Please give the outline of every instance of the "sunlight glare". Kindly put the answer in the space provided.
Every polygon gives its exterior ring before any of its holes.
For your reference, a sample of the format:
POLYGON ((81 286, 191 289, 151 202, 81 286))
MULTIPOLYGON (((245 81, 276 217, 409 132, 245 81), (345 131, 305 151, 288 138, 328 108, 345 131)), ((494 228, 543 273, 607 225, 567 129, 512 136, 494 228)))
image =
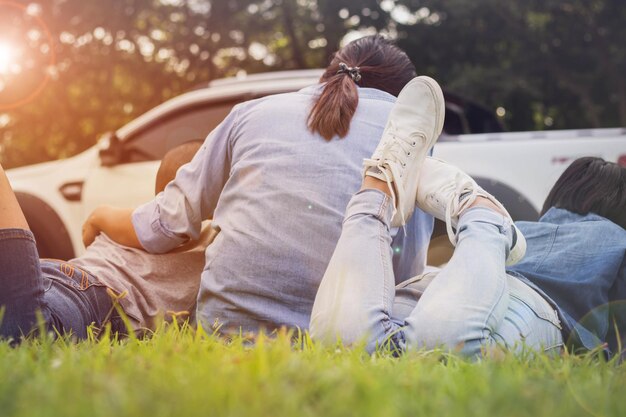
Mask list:
POLYGON ((0 42, 0 74, 5 74, 11 71, 11 69, 15 63, 14 61, 16 57, 16 51, 14 47, 8 43, 0 42))

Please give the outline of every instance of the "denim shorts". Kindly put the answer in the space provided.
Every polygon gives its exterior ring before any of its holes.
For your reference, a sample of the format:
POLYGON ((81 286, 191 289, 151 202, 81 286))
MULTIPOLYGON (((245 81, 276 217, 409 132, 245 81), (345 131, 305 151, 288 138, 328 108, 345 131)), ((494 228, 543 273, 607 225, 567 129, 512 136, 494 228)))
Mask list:
POLYGON ((99 329, 110 320, 114 331, 119 331, 123 326, 105 286, 93 275, 65 261, 45 259, 40 260, 38 254, 34 237, 30 231, 21 229, 0 229, 0 304, 3 310, 0 325, 0 338, 10 338, 17 339, 37 329, 42 320, 47 330, 62 334, 70 334, 82 340, 87 337, 87 327, 93 323, 99 329))

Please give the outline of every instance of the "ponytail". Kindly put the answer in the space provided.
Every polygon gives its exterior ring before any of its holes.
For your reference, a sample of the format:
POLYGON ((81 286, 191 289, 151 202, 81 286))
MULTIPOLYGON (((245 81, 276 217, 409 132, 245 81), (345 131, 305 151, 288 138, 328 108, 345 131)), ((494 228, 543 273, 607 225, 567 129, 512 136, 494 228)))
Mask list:
POLYGON ((328 80, 321 93, 311 110, 308 121, 308 126, 311 131, 318 133, 327 140, 331 140, 335 135, 341 138, 345 137, 348 133, 351 120, 356 110, 358 103, 358 92, 354 81, 350 77, 340 73, 335 75, 328 80))
POLYGON ((352 118, 355 114, 359 99, 358 87, 375 88, 397 96, 406 83, 416 76, 415 68, 406 54, 392 43, 379 35, 374 35, 361 38, 348 44, 335 54, 333 59, 322 76, 319 82, 325 82, 322 92, 317 98, 309 114, 308 121, 308 127, 312 132, 320 134, 324 139, 329 140, 336 136, 343 138, 348 134, 352 118))

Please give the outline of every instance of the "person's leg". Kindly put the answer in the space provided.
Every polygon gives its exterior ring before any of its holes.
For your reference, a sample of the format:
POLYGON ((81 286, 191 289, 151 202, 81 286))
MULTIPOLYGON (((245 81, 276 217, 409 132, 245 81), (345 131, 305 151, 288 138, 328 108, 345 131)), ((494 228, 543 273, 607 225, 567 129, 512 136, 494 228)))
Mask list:
POLYGON ((119 316, 116 311, 112 300, 107 291, 107 287, 103 284, 92 274, 68 262, 56 260, 42 259, 41 264, 41 270, 48 283, 45 289, 44 300, 52 317, 52 324, 56 331, 62 334, 69 334, 78 339, 83 339, 87 337, 87 329, 92 323, 97 330, 103 328, 108 321, 112 321, 112 331, 123 330, 118 321, 119 316))
POLYGON ((0 309, 0 339, 5 338, 15 341, 37 329, 40 318, 45 329, 73 335, 79 338, 87 337, 86 329, 92 322, 101 327, 110 315, 117 316, 112 310, 112 302, 104 287, 91 274, 59 261, 47 261, 42 264, 37 251, 35 239, 29 228, 18 202, 2 167, 0 166, 0 309))
POLYGON ((405 335, 411 347, 432 349, 438 346, 443 346, 450 349, 458 349, 461 353, 471 356, 479 354, 482 348, 490 345, 493 341, 492 334, 503 320, 508 307, 508 296, 507 280, 504 265, 507 252, 511 239, 511 225, 503 215, 489 209, 477 207, 465 211, 460 217, 457 236, 458 242, 452 258, 428 287, 406 321, 405 335))
POLYGON ((561 324, 557 313, 549 303, 533 289, 514 276, 507 275, 508 292, 509 298, 508 307, 503 320, 491 335, 495 342, 507 349, 517 352, 524 348, 552 353, 560 353, 564 345, 561 324))
POLYGON ((363 189, 352 197, 347 209, 340 238, 318 290, 311 315, 310 332, 314 339, 332 343, 340 340, 347 345, 364 339, 368 350, 372 351, 380 344, 391 336, 396 335, 396 345, 403 345, 401 334, 397 335, 398 326, 391 319, 395 286, 392 264, 391 238, 389 229, 393 217, 394 225, 403 225, 414 210, 415 194, 421 163, 441 132, 445 112, 443 94, 435 81, 427 77, 417 77, 405 86, 392 109, 380 142, 370 159, 364 161, 364 174, 363 189))
POLYGON ((365 340, 368 351, 372 351, 388 337, 397 327, 390 319, 394 296, 395 286, 392 264, 392 252, 389 225, 392 215, 391 199, 385 193, 371 189, 364 189, 353 196, 347 208, 341 235, 318 290, 311 314, 310 331, 312 338, 330 343, 340 341, 347 345, 365 340))
POLYGON ((417 194, 417 206, 457 229, 456 234, 451 239, 456 248, 451 259, 427 288, 414 309, 406 319, 405 337, 408 345, 417 348, 429 348, 442 347, 470 356, 479 356, 484 349, 499 343, 509 348, 527 338, 528 332, 510 330, 516 327, 523 327, 522 322, 538 337, 528 339, 534 348, 557 343, 560 336, 557 326, 549 320, 542 320, 543 309, 547 303, 535 291, 519 291, 521 287, 515 281, 512 285, 505 271, 505 263, 519 262, 525 251, 525 240, 502 205, 493 197, 480 188, 471 178, 457 168, 434 158, 427 158, 424 162, 417 194), (524 310, 523 305, 535 307, 524 310), (531 320, 533 315, 540 319, 531 320), (538 314, 526 314, 533 311, 538 314))
MULTIPOLYGON (((392 320, 407 330, 406 339, 414 347, 432 347, 439 345, 452 350, 458 346, 462 353, 474 356, 482 352, 482 348, 494 345, 515 351, 525 348, 554 353, 559 353, 563 345, 562 330, 557 314, 550 304, 535 291, 514 276, 506 275, 506 282, 508 291, 507 298, 500 299, 500 303, 506 303, 507 307, 501 320, 492 327, 485 326, 484 338, 472 342, 474 347, 466 345, 464 337, 470 337, 465 328, 469 323, 458 321, 463 330, 439 327, 439 310, 432 313, 438 317, 421 316, 420 327, 428 323, 432 325, 416 337, 417 327, 413 328, 407 324, 407 320, 417 305, 421 303, 421 299, 433 281, 437 281, 439 270, 412 278, 396 286, 392 320), (441 335, 442 331, 448 331, 449 335, 441 335), (431 342, 430 346, 418 342, 431 342)), ((439 288, 442 301, 447 304, 447 289, 443 285, 439 288)), ((451 306, 440 306, 453 311, 457 306, 454 301, 450 301, 451 306)), ((433 288, 428 297, 435 298, 437 289, 433 288)), ((474 328, 473 332, 480 332, 480 328, 474 328)), ((459 317, 464 313, 459 312, 459 317)))
POLYGON ((23 334, 29 333, 37 324, 36 312, 41 311, 43 321, 51 319, 43 301, 44 291, 38 253, 34 237, 30 231, 27 223, 3 169, 0 165, 0 306, 3 310, 2 319, 0 326, 0 337, 17 339, 23 334))

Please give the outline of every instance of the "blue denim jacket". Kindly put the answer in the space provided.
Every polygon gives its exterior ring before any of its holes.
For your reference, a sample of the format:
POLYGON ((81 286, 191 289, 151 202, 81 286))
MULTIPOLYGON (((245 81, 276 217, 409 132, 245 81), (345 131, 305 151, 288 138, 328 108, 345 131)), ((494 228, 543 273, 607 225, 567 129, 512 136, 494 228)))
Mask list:
MULTIPOLYGON (((296 92, 265 97, 238 105, 208 137, 192 161, 179 170, 175 179, 151 202, 137 209, 133 216, 134 226, 143 248, 154 253, 166 252, 190 238, 198 238, 202 219, 213 218, 212 225, 221 231, 207 250, 198 299, 197 317, 205 325, 212 325, 217 321, 223 330, 257 331, 260 327, 270 331, 282 325, 307 329, 317 289, 339 238, 343 217, 350 197, 360 189, 363 158, 369 157, 378 144, 395 97, 377 89, 359 88, 359 103, 346 138, 327 141, 307 128, 307 119, 314 97, 320 93, 320 85, 315 85, 296 92)), ((404 230, 400 230, 394 240, 394 271, 399 282, 422 272, 425 266, 426 253, 433 224, 432 217, 418 211, 405 229, 409 238, 404 238, 404 230)))
POLYGON ((566 210, 552 207, 538 222, 517 222, 516 224, 526 237, 528 248, 525 258, 508 271, 523 275, 531 285, 555 304, 563 322, 568 343, 575 348, 592 349, 604 343, 608 343, 609 348, 615 349, 617 343, 614 329, 616 324, 623 338, 626 331, 626 308, 622 305, 626 299, 626 230, 603 217, 592 213, 583 216, 566 210))

